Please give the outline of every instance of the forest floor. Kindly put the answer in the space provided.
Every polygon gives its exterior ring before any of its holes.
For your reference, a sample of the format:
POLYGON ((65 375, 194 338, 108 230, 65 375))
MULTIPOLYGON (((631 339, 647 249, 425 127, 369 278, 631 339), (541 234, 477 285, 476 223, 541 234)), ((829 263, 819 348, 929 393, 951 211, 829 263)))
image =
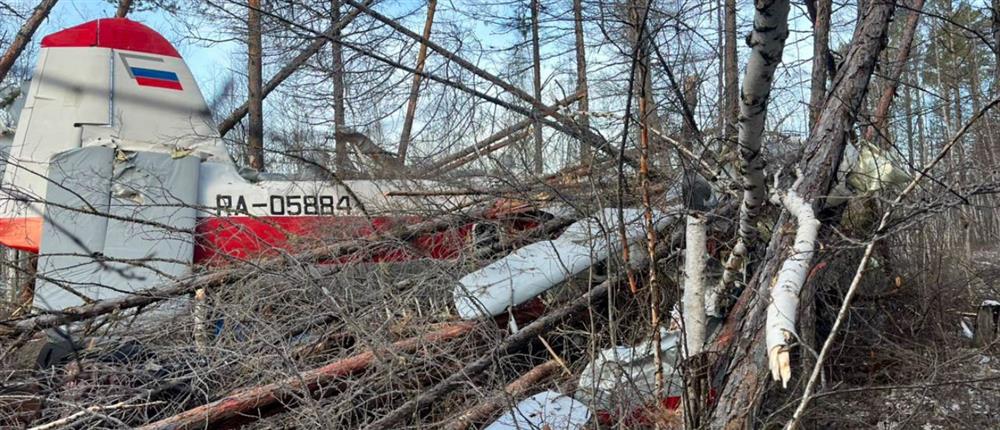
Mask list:
POLYGON ((889 318, 891 329, 868 342, 868 357, 863 360, 849 360, 853 367, 842 370, 846 373, 857 373, 839 386, 831 387, 812 405, 814 422, 821 428, 875 428, 880 430, 911 429, 931 430, 944 429, 1000 429, 1000 340, 985 348, 973 347, 969 338, 964 335, 960 322, 963 318, 971 328, 975 318, 970 316, 982 300, 1000 298, 1000 249, 980 249, 973 253, 972 263, 958 271, 962 275, 938 276, 916 295, 923 300, 910 300, 892 307, 870 302, 864 305, 897 314, 898 319, 889 318), (900 325, 895 321, 906 320, 907 313, 923 321, 900 325))

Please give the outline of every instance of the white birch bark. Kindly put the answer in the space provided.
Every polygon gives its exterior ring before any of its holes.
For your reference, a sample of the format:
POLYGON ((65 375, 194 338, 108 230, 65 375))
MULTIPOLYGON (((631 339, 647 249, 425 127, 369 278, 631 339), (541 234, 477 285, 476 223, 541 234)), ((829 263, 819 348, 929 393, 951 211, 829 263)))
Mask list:
POLYGON ((798 225, 791 255, 783 262, 777 278, 771 288, 771 300, 767 307, 766 322, 766 346, 769 366, 774 380, 782 382, 785 389, 791 375, 789 350, 797 337, 796 326, 800 291, 806 280, 811 264, 820 223, 815 217, 811 205, 796 193, 794 184, 789 191, 783 195, 773 194, 771 199, 774 204, 782 204, 797 221, 798 225))
POLYGON ((753 30, 748 41, 751 50, 741 92, 739 120, 738 143, 741 156, 741 172, 743 176, 744 198, 740 216, 740 237, 747 243, 754 235, 754 222, 764 201, 764 161, 761 155, 761 145, 765 122, 768 102, 776 67, 781 61, 783 48, 788 34, 788 24, 789 2, 785 0, 758 0, 755 4, 756 10, 753 30))
POLYGON ((686 353, 688 357, 696 355, 702 351, 705 342, 706 334, 705 289, 706 246, 707 238, 705 218, 694 214, 688 214, 686 226, 685 273, 684 289, 682 298, 683 314, 683 324, 685 335, 686 353))
POLYGON ((735 279, 735 272, 740 269, 756 234, 755 222, 765 198, 764 161, 761 155, 761 145, 766 116, 767 106, 776 67, 781 61, 782 53, 788 33, 789 0, 756 0, 755 5, 754 27, 747 42, 751 49, 741 90, 738 121, 738 143, 741 159, 740 168, 744 190, 743 202, 740 209, 739 228, 739 239, 724 266, 725 270, 721 282, 720 289, 725 290, 735 279))

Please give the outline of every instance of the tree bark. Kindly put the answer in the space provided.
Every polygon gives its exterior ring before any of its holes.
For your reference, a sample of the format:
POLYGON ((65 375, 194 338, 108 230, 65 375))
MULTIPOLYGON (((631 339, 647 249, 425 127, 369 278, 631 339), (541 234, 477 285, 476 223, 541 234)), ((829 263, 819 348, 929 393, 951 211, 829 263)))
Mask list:
MULTIPOLYGON (((303 50, 272 77, 263 88, 261 95, 265 98, 279 86, 285 80, 298 70, 328 42, 333 38, 333 34, 340 31, 354 19, 362 11, 355 9, 337 21, 322 34, 317 37, 303 50)), ((225 136, 237 124, 246 116, 249 110, 249 100, 232 112, 219 124, 218 129, 221 136, 225 136)), ((366 0, 365 5, 371 4, 375 0, 366 0)))
POLYGON ((886 149, 890 148, 892 144, 889 140, 888 117, 891 106, 898 89, 899 84, 907 64, 913 43, 916 29, 925 0, 912 0, 911 9, 909 13, 901 39, 898 53, 892 65, 886 80, 886 87, 880 97, 873 118, 873 124, 868 130, 866 137, 868 141, 877 143, 879 147, 886 149))
POLYGON ((809 108, 810 114, 810 130, 813 128, 826 99, 826 88, 828 76, 826 63, 829 52, 829 36, 832 7, 832 0, 811 0, 815 6, 815 12, 813 28, 814 40, 811 81, 810 104, 809 108))
POLYGON ((249 167, 260 171, 264 171, 263 122, 262 64, 261 17, 260 8, 262 0, 248 0, 247 34, 248 46, 248 91, 249 113, 247 161, 249 167))
MULTIPOLYGON (((805 157, 798 162, 802 180, 793 190, 806 201, 812 202, 816 214, 825 202, 823 197, 827 195, 835 178, 849 134, 856 120, 856 113, 861 109, 876 62, 884 48, 889 23, 896 6, 892 2, 874 1, 869 4, 861 24, 857 27, 845 60, 833 82, 832 91, 804 148, 805 157)), ((739 429, 748 428, 766 387, 768 370, 763 330, 767 304, 772 281, 776 278, 784 257, 781 251, 792 244, 788 236, 777 233, 772 236, 765 260, 724 324, 717 345, 723 351, 717 366, 726 376, 713 417, 712 428, 739 429)), ((783 212, 777 223, 779 227, 790 221, 787 212, 783 212)))
MULTIPOLYGON (((583 13, 582 0, 573 0, 575 45, 577 81, 576 84, 576 93, 580 98, 578 106, 579 113, 579 117, 578 121, 581 128, 585 129, 589 129, 590 125, 589 118, 589 93, 587 76, 586 53, 583 25, 583 13)), ((579 145, 580 164, 589 164, 592 160, 593 154, 590 146, 581 141, 579 145)))
POLYGON ((741 96, 738 139, 741 156, 741 171, 743 179, 744 196, 740 214, 739 236, 747 246, 751 246, 756 236, 755 222, 765 196, 765 188, 763 171, 764 163, 761 152, 761 146, 767 110, 775 69, 781 61, 783 48, 788 34, 788 22, 789 2, 786 0, 758 1, 754 21, 754 28, 748 40, 751 50, 744 78, 741 96))
MULTIPOLYGON (((533 75, 533 88, 535 100, 542 100, 541 95, 542 88, 541 77, 540 52, 539 30, 540 0, 532 0, 531 5, 531 19, 533 75)), ((541 174, 544 170, 542 125, 540 119, 540 115, 537 105, 533 109, 533 113, 536 119, 533 125, 533 135, 532 172, 536 174, 541 174)))
POLYGON ((333 88, 334 127, 335 147, 335 164, 338 174, 344 173, 348 168, 348 148, 347 143, 342 134, 346 132, 345 94, 344 81, 345 70, 343 60, 343 48, 340 42, 342 36, 341 31, 342 26, 337 26, 341 16, 341 0, 331 0, 331 18, 334 24, 331 39, 332 58, 331 77, 333 88))
POLYGON ((736 17, 737 13, 736 0, 725 0, 724 9, 724 30, 725 34, 724 51, 724 110, 723 115, 724 119, 724 128, 723 132, 728 148, 735 148, 735 142, 738 129, 739 101, 739 95, 736 17))
POLYGON ((42 0, 34 10, 32 14, 28 19, 21 27, 15 36, 11 44, 0 58, 0 83, 4 80, 18 58, 31 39, 33 35, 42 22, 48 15, 52 8, 57 2, 57 0, 42 0))
POLYGON ((120 0, 118 7, 116 11, 115 17, 120 18, 124 18, 130 12, 133 0, 120 0))
POLYGON ((744 191, 739 217, 737 242, 726 261, 718 290, 723 293, 719 297, 728 297, 728 291, 735 280, 737 271, 744 264, 757 237, 755 223, 765 197, 764 162, 761 152, 761 146, 769 97, 775 70, 781 59, 784 45, 788 35, 788 14, 790 6, 788 0, 773 0, 768 2, 763 1, 756 3, 753 31, 747 40, 751 51, 744 77, 740 100, 738 123, 738 145, 740 153, 740 168, 742 184, 744 191))
MULTIPOLYGON (((420 90, 421 78, 421 74, 424 69, 426 58, 427 48, 426 44, 421 43, 419 49, 415 68, 418 72, 414 74, 409 95, 406 114, 405 114, 397 156, 399 165, 405 165, 405 161, 411 138, 411 134, 414 117, 420 90)), ((423 38, 430 39, 434 16, 436 9, 437 0, 429 0, 427 4, 427 14, 423 31, 423 38)))

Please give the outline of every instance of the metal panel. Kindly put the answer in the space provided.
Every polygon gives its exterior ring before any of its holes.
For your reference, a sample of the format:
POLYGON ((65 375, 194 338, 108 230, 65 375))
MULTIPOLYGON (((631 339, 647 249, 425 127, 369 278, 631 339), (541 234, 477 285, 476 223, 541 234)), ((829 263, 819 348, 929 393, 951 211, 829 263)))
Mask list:
POLYGON ((108 211, 114 150, 106 147, 88 147, 69 150, 55 155, 51 160, 47 177, 51 180, 45 197, 47 202, 42 231, 42 239, 38 264, 38 277, 35 288, 35 305, 45 309, 61 309, 82 304, 85 300, 67 290, 72 289, 89 298, 98 299, 108 296, 98 283, 101 267, 94 259, 103 253, 107 221, 103 214, 108 211))
POLYGON ((126 152, 105 147, 87 147, 63 152, 53 158, 49 174, 55 184, 49 187, 39 263, 40 278, 36 282, 36 306, 56 310, 85 303, 82 298, 68 290, 69 288, 90 299, 101 300, 156 286, 176 277, 188 274, 193 257, 199 168, 200 160, 194 157, 172 158, 169 154, 126 152))
POLYGON ((153 287, 172 278, 189 274, 194 251, 194 235, 200 159, 193 157, 172 158, 169 154, 119 151, 115 160, 108 219, 104 247, 104 255, 121 261, 108 261, 108 268, 101 273, 101 283, 111 287, 127 291, 153 287))

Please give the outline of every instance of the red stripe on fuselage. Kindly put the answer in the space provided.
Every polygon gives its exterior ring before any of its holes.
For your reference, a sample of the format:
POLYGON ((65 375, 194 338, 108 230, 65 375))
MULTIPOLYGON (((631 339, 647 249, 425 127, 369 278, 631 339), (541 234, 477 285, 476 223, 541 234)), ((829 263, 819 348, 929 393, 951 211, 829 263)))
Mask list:
MULTIPOLYGON (((369 221, 362 217, 300 216, 258 217, 236 216, 204 218, 198 220, 194 262, 199 263, 221 264, 233 258, 244 259, 276 254, 282 251, 294 253, 345 240, 371 236, 416 221, 416 217, 379 217, 369 221)), ((454 258, 465 244, 471 225, 419 236, 406 242, 382 243, 354 252, 328 262, 370 261, 375 262, 408 260, 418 258, 454 258)), ((38 253, 41 240, 43 220, 40 216, 19 218, 0 218, 0 244, 20 250, 38 253)))
POLYGON ((140 77, 136 77, 137 83, 141 86, 148 86, 168 89, 177 90, 183 90, 181 84, 177 81, 172 81, 157 79, 140 77))
MULTIPOLYGON (((199 219, 195 255, 195 263, 222 263, 231 258, 244 259, 273 254, 283 251, 293 252, 311 249, 345 240, 368 237, 416 222, 417 217, 379 217, 369 220, 363 217, 325 216, 267 217, 232 216, 199 219)), ((406 242, 380 243, 371 246, 328 261, 334 263, 342 263, 354 261, 403 261, 419 258, 454 258, 464 244, 471 227, 467 225, 456 228, 419 236, 406 242)))
POLYGON ((41 240, 41 234, 43 221, 41 217, 23 217, 19 218, 0 218, 0 244, 9 247, 24 251, 38 253, 41 240))

